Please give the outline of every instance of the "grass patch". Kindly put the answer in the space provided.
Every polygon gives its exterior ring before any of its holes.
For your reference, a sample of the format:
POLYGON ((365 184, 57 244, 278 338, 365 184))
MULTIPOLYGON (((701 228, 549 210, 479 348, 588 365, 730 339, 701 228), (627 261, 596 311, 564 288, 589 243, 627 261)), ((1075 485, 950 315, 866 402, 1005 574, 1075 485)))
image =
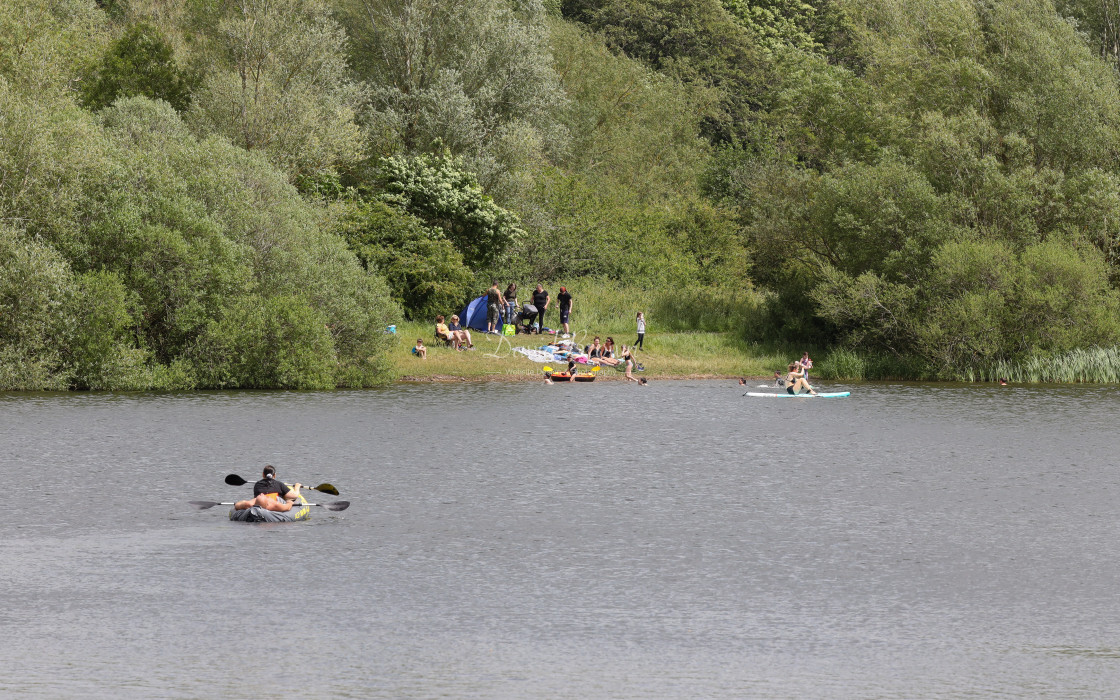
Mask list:
MULTIPOLYGON (((637 359, 647 370, 641 375, 651 379, 685 378, 768 377, 776 370, 784 371, 787 363, 800 356, 802 347, 752 344, 729 332, 687 332, 665 333, 650 332, 645 336, 644 351, 636 351, 637 359)), ((471 331, 476 349, 464 352, 432 345, 434 324, 405 323, 398 326, 398 344, 391 352, 397 377, 404 380, 515 379, 537 380, 541 378, 543 364, 535 363, 512 351, 514 346, 540 347, 552 336, 520 335, 508 338, 471 331), (410 353, 417 338, 422 338, 428 348, 428 359, 420 360, 410 353)), ((635 341, 636 331, 623 327, 622 321, 616 321, 616 328, 597 332, 600 337, 613 336, 618 346, 635 341)), ((573 325, 576 340, 582 345, 588 344, 595 335, 573 325)), ((610 368, 605 368, 599 373, 602 380, 623 379, 623 373, 610 368)))

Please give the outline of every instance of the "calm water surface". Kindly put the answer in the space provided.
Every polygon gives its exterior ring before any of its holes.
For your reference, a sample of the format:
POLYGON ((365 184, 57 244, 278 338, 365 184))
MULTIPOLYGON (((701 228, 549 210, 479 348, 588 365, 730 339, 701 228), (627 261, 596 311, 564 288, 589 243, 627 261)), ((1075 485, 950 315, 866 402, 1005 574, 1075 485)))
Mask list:
POLYGON ((155 395, 0 395, 0 471, 10 506, 0 551, 0 696, 44 697, 671 698, 1105 698, 1120 692, 1120 486, 1115 451, 1120 398, 1117 388, 858 385, 847 400, 747 399, 733 382, 656 382, 645 388, 617 383, 416 385, 364 392, 155 395), (340 514, 317 511, 309 524, 257 525, 230 523, 224 507, 196 512, 187 500, 234 500, 250 492, 221 482, 230 471, 253 480, 267 461, 286 479, 334 483, 354 506, 340 514))

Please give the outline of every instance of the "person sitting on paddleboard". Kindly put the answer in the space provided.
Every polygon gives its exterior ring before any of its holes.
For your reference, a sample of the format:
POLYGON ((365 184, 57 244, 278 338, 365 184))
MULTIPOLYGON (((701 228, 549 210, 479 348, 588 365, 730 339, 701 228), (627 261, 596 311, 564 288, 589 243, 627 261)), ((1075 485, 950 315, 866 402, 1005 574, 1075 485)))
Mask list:
POLYGON ((294 502, 298 497, 301 484, 297 483, 291 489, 284 483, 275 479, 276 469, 271 465, 266 465, 262 473, 262 479, 254 484, 254 499, 238 501, 234 506, 235 510, 244 510, 258 506, 270 511, 285 512, 290 510, 294 502))
POLYGON ((788 364, 788 373, 786 377, 786 381, 787 385, 786 389, 788 394, 797 395, 803 388, 811 395, 816 395, 816 393, 805 379, 805 371, 800 368, 800 364, 796 362, 788 364))

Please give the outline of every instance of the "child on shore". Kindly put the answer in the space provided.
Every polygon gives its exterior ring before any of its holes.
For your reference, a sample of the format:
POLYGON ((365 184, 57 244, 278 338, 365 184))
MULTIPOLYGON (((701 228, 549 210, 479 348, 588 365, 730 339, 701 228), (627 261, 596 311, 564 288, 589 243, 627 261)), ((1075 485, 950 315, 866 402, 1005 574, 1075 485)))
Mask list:
POLYGON ((423 339, 418 338, 414 347, 411 351, 413 355, 417 356, 420 359, 426 359, 427 350, 423 343, 423 339))
POLYGON ((638 311, 636 316, 637 332, 637 338, 633 347, 637 349, 644 349, 643 343, 646 330, 646 325, 643 312, 638 311))

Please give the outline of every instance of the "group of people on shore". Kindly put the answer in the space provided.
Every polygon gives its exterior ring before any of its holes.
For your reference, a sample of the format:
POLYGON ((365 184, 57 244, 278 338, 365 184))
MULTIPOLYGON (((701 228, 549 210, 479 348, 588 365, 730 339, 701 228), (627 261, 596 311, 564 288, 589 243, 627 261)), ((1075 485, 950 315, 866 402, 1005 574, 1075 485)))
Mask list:
MULTIPOLYGON (((498 281, 494 280, 486 293, 486 302, 487 334, 502 334, 505 324, 514 324, 515 330, 504 329, 506 333, 519 332, 539 333, 551 332, 544 324, 546 313, 552 305, 552 297, 539 282, 523 306, 519 308, 517 283, 510 283, 503 292, 500 288, 498 281)), ((451 315, 448 320, 444 315, 438 315, 435 324, 435 337, 458 350, 468 350, 474 347, 470 331, 462 326, 458 315, 451 315)), ((556 299, 561 328, 555 332, 565 338, 571 337, 571 316, 574 306, 574 298, 565 286, 561 286, 556 299)), ((636 314, 637 337, 633 345, 633 349, 644 349, 644 340, 646 328, 644 313, 640 311, 636 314)), ((422 359, 426 358, 427 350, 421 337, 412 349, 412 354, 422 359)), ((622 360, 614 358, 613 341, 607 359, 614 359, 616 364, 622 360)))
POLYGON ((608 335, 605 341, 600 342, 600 336, 595 336, 591 344, 584 348, 584 354, 586 355, 588 364, 615 367, 622 366, 625 372, 625 376, 628 381, 639 381, 642 385, 647 382, 643 379, 639 380, 632 375, 637 363, 631 348, 623 345, 616 356, 614 338, 608 335))
MULTIPOLYGON (((503 292, 495 279, 487 292, 487 333, 501 333, 503 324, 516 324, 519 316, 518 288, 516 283, 510 283, 503 292)), ((546 314, 552 303, 552 297, 539 282, 521 309, 521 318, 525 320, 527 329, 544 332, 545 328, 544 322, 546 314)), ((556 299, 560 323, 563 329, 563 333, 570 334, 570 319, 574 304, 574 300, 567 288, 562 285, 556 299)))
MULTIPOLYGON (((592 342, 584 347, 581 355, 578 347, 567 353, 567 381, 576 381, 576 376, 579 365, 584 364, 596 367, 608 367, 623 368, 627 381, 634 381, 643 386, 649 382, 644 378, 637 378, 633 375, 635 368, 642 369, 638 364, 632 350, 625 345, 621 346, 621 350, 616 353, 615 344, 613 337, 607 336, 604 342, 599 336, 595 336, 592 342)), ((550 372, 546 371, 545 379, 546 383, 553 383, 553 377, 550 372)))

